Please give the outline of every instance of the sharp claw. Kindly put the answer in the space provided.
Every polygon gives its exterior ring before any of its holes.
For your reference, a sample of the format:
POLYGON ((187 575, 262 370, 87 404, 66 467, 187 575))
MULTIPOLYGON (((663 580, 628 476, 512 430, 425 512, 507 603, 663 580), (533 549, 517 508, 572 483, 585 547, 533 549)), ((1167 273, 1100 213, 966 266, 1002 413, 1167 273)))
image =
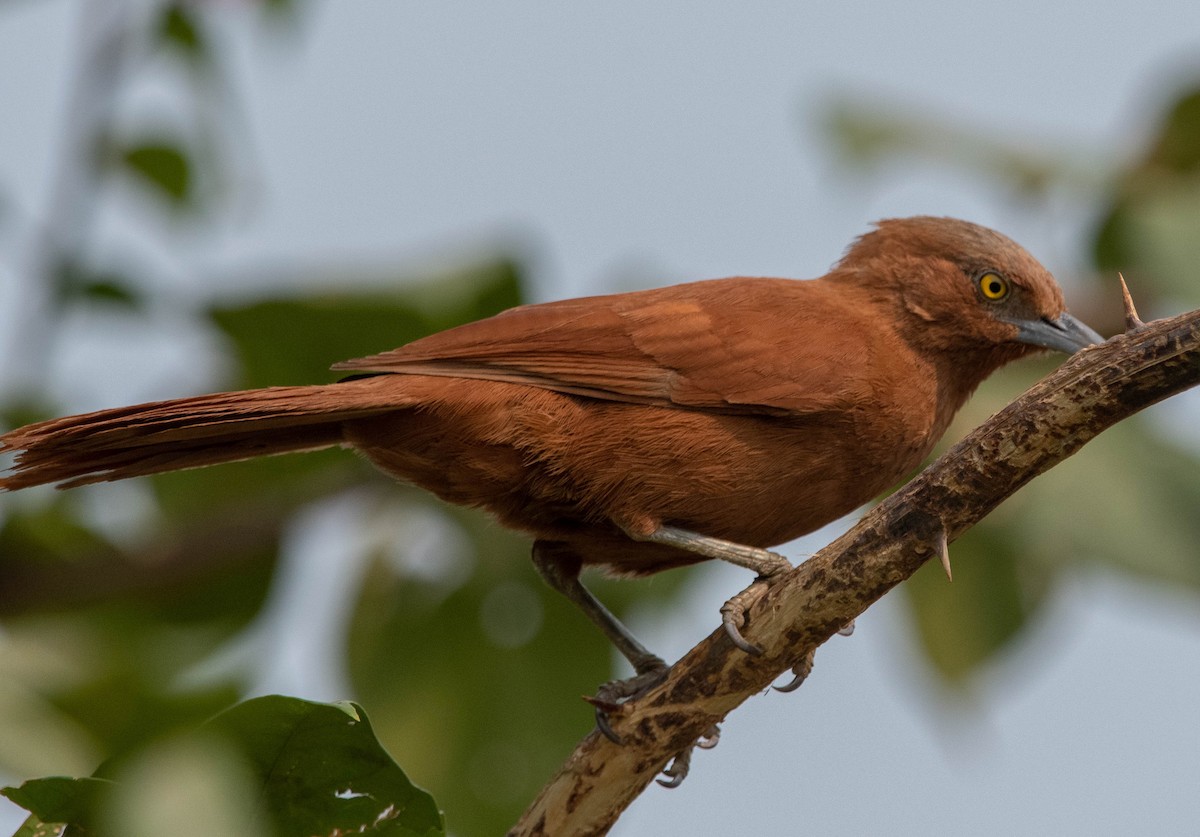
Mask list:
POLYGON ((716 747, 720 739, 720 730, 719 726, 714 724, 696 743, 699 748, 707 750, 716 747))
POLYGON ((609 713, 620 708, 620 703, 599 697, 588 696, 584 695, 583 699, 593 706, 597 729, 607 738, 614 743, 620 745, 624 743, 622 737, 614 731, 609 721, 609 713))
POLYGON ((656 779, 657 783, 667 788, 678 788, 690 771, 690 762, 695 748, 711 749, 717 745, 720 737, 720 728, 718 724, 713 724, 697 741, 675 755, 670 764, 661 772, 664 777, 656 779))
POLYGON ((808 653, 805 657, 794 665, 792 669, 794 676, 793 680, 784 686, 780 687, 776 685, 775 690, 784 693, 792 692, 799 688, 811 672, 814 664, 815 656, 815 649, 808 653))
POLYGON ((803 674, 796 674, 792 680, 787 684, 783 686, 772 686, 774 690, 781 693, 789 693, 798 689, 807 678, 807 673, 803 674))
POLYGON ((599 705, 595 705, 595 721, 597 729, 607 738, 615 744, 620 745, 624 744, 623 738, 614 731, 609 723, 607 711, 599 705))
POLYGON ((723 626, 727 635, 736 647, 744 652, 753 656, 759 656, 763 653, 759 647, 749 642, 743 638, 737 626, 728 618, 723 621, 723 626))
MULTIPOLYGON (((664 788, 673 789, 680 786, 687 774, 671 774, 669 779, 657 778, 656 782, 664 788)), ((666 770, 663 775, 668 775, 666 770)))
POLYGON ((664 778, 657 778, 656 782, 666 788, 678 788, 689 772, 692 747, 689 747, 676 755, 669 766, 662 771, 664 778))
POLYGON ((615 744, 622 745, 624 740, 613 728, 610 722, 609 715, 620 710, 627 701, 635 699, 664 680, 668 672, 668 667, 655 657, 653 663, 649 664, 635 676, 624 680, 611 681, 602 685, 598 690, 596 696, 584 696, 583 699, 594 707, 597 729, 607 738, 615 744))
POLYGON ((759 577, 750 586, 726 602, 721 608, 722 624, 726 633, 735 646, 744 652, 753 656, 758 656, 762 654, 762 650, 757 646, 745 640, 740 631, 740 626, 745 623, 745 616, 748 603, 752 601, 760 588, 765 587, 769 583, 767 579, 759 577))

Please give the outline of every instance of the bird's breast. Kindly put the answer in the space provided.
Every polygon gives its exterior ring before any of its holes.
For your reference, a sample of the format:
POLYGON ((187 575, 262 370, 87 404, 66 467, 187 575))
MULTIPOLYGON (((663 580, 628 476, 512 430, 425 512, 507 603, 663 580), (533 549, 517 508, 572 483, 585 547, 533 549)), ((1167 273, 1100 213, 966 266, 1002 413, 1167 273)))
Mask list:
POLYGON ((617 521, 655 521, 750 545, 773 546, 812 531, 867 503, 912 471, 931 450, 935 425, 933 402, 894 404, 890 393, 880 393, 875 401, 795 415, 766 415, 687 410, 612 403, 593 403, 574 423, 570 440, 541 452, 549 469, 570 478, 570 491, 590 518, 617 521))

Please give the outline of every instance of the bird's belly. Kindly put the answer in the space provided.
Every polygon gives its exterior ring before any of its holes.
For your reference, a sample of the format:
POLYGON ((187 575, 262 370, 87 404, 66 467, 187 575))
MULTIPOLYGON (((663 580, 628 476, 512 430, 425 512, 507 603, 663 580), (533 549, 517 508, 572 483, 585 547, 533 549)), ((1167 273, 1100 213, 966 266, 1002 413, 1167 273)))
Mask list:
POLYGON ((453 503, 486 508, 507 526, 547 539, 587 539, 589 532, 607 537, 627 526, 670 525, 750 545, 772 546, 815 530, 866 503, 904 476, 925 454, 902 427, 892 433, 875 423, 867 432, 848 414, 775 417, 665 408, 583 399, 518 385, 413 377, 414 386, 430 388, 423 407, 347 424, 345 438, 384 471, 418 485, 453 503))
MULTIPOLYGON (((814 531, 868 503, 915 468, 926 452, 898 431, 893 437, 894 447, 880 446, 874 436, 865 440, 853 422, 826 417, 784 418, 700 415, 691 434, 679 437, 693 439, 693 449, 653 456, 653 466, 642 468, 631 466, 619 487, 608 492, 622 497, 614 517, 643 515, 665 524, 745 544, 768 548, 814 531)), ((639 449, 636 438, 628 444, 631 451, 639 449)))

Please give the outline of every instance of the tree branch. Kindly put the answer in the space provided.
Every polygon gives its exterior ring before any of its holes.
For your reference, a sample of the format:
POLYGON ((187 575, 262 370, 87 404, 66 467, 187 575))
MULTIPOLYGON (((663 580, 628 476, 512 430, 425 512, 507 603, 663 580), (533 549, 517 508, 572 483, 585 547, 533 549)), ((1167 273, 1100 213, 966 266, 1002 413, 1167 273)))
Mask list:
POLYGON ((719 628, 675 664, 664 683, 609 716, 624 745, 617 745, 594 731, 584 739, 514 827, 510 835, 604 834, 675 753, 685 749, 746 699, 762 691, 792 664, 808 659, 823 642, 938 553, 942 534, 951 543, 1027 482, 1070 456, 1102 431, 1154 403, 1200 383, 1200 310, 1146 325, 1131 317, 1131 331, 1078 354, 974 431, 863 518, 851 530, 775 584, 751 607, 743 634, 764 652, 754 657, 737 650, 719 628))

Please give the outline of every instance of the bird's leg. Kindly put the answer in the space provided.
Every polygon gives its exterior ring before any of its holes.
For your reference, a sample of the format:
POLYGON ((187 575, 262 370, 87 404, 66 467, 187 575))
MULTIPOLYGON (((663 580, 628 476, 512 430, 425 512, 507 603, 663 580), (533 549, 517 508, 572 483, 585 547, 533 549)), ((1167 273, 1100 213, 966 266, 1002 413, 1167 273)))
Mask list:
MULTIPOLYGON (((532 555, 535 566, 548 584, 575 604, 596 624, 635 669, 636 675, 628 679, 611 681, 601 685, 592 701, 594 707, 597 729, 614 743, 621 744, 622 740, 609 723, 608 714, 624 701, 635 697, 662 682, 669 669, 662 659, 648 651, 629 631, 579 580, 580 562, 567 545, 536 540, 532 555)), ((719 739, 720 728, 715 724, 697 742, 677 753, 663 773, 666 778, 658 780, 664 787, 673 788, 681 784, 688 772, 693 749, 698 746, 704 749, 715 747, 719 739)))
POLYGON ((621 702, 637 695, 658 684, 665 678, 668 667, 662 659, 645 648, 629 631, 582 583, 579 578, 580 564, 571 552, 563 553, 564 545, 537 540, 534 545, 532 555, 535 566, 544 580, 573 603, 597 626, 634 668, 636 675, 628 679, 609 681, 601 686, 592 702, 595 708, 597 727, 607 737, 619 745, 621 738, 612 730, 606 714, 621 702))
POLYGON ((771 578, 793 568, 784 557, 768 550, 708 536, 671 526, 659 526, 647 533, 640 533, 636 529, 626 528, 625 533, 634 540, 651 542, 674 547, 710 558, 720 559, 751 570, 761 577, 771 578))
POLYGON ((758 577, 751 585, 725 603, 721 610, 723 627, 733 643, 748 654, 761 654, 761 649, 741 637, 740 628, 744 623, 746 610, 775 578, 792 569, 792 565, 782 556, 767 550, 707 536, 670 526, 659 526, 647 532, 640 532, 633 528, 625 528, 626 533, 633 539, 666 545, 708 557, 723 560, 754 571, 758 577))

